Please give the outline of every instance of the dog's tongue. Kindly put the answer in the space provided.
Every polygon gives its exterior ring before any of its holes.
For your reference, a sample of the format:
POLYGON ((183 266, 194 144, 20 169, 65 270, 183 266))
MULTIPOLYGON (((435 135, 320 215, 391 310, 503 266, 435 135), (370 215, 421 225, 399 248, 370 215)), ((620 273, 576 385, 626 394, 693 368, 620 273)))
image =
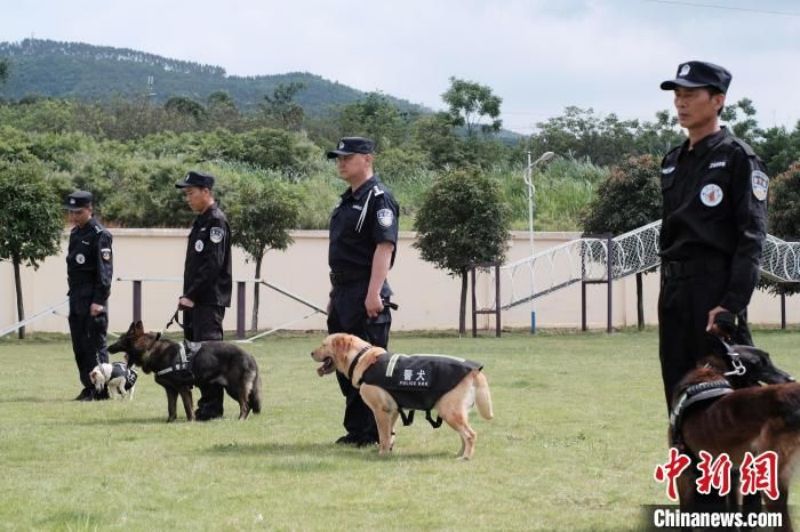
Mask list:
POLYGON ((317 369, 318 376, 322 377, 327 374, 331 373, 335 370, 332 360, 326 359, 317 369))

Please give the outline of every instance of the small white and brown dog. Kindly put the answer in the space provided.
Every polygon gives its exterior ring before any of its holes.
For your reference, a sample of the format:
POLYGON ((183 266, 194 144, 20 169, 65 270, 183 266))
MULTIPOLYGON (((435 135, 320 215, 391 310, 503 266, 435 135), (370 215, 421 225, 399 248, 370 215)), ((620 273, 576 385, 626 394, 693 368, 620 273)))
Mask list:
POLYGON ((136 382, 138 376, 136 371, 123 362, 115 362, 113 363, 102 363, 96 366, 90 373, 90 379, 94 386, 97 393, 100 394, 107 388, 109 397, 113 399, 127 396, 129 400, 133 400, 136 382))

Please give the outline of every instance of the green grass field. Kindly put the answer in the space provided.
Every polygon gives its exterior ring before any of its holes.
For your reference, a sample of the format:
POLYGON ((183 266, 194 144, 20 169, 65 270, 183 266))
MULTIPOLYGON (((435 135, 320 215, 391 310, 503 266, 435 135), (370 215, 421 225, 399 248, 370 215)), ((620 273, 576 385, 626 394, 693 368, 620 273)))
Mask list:
MULTIPOLYGON (((256 356, 262 372, 264 412, 244 422, 236 421, 234 404, 226 397, 226 419, 208 423, 166 422, 166 396, 150 375, 141 375, 134 402, 77 403, 69 400, 79 391, 69 343, 64 339, 0 340, 0 529, 30 530, 636 530, 642 504, 666 504, 665 489, 651 478, 655 465, 666 460, 666 416, 659 373, 656 334, 651 332, 603 334, 510 333, 503 337, 457 338, 451 335, 394 335, 393 351, 458 354, 484 363, 492 391, 496 419, 488 422, 473 414, 473 426, 479 434, 474 460, 465 463, 453 459, 460 446, 457 435, 446 426, 434 431, 420 415, 412 427, 398 426, 394 455, 380 459, 376 449, 339 448, 331 443, 341 434, 342 399, 333 376, 318 378, 308 352, 321 340, 321 334, 272 337, 246 347, 256 356)), ((784 369, 800 375, 796 332, 757 331, 755 339, 784 369)))

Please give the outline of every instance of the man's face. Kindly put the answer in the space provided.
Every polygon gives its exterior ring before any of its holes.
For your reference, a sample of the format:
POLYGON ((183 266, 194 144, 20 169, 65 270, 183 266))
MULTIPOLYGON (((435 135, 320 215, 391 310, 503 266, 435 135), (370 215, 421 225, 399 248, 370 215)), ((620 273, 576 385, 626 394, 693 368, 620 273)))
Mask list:
POLYGON ((82 227, 86 224, 91 217, 92 210, 88 207, 68 211, 68 216, 70 223, 77 226, 82 227))
POLYGON ((209 203, 210 193, 209 189, 201 187, 190 186, 183 189, 184 191, 184 196, 187 203, 193 212, 197 213, 201 213, 205 210, 209 203))
POLYGON ((690 130, 705 126, 717 119, 717 112, 724 104, 725 95, 720 93, 712 94, 706 87, 694 88, 677 87, 674 91, 674 102, 680 125, 685 128, 690 130))
MULTIPOLYGON (((372 155, 368 154, 351 154, 349 155, 341 155, 336 158, 337 169, 341 177, 345 180, 349 182, 362 177, 366 174, 371 173, 372 155)), ((366 177, 370 177, 368 174, 366 177)))

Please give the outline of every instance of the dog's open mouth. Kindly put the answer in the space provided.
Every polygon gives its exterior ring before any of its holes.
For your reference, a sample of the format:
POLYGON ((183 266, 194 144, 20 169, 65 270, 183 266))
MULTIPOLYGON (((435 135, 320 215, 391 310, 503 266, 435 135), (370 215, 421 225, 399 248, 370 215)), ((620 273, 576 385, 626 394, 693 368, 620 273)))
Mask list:
POLYGON ((332 372, 335 371, 334 362, 332 358, 328 357, 323 360, 322 366, 321 364, 317 369, 318 376, 323 376, 332 372))

